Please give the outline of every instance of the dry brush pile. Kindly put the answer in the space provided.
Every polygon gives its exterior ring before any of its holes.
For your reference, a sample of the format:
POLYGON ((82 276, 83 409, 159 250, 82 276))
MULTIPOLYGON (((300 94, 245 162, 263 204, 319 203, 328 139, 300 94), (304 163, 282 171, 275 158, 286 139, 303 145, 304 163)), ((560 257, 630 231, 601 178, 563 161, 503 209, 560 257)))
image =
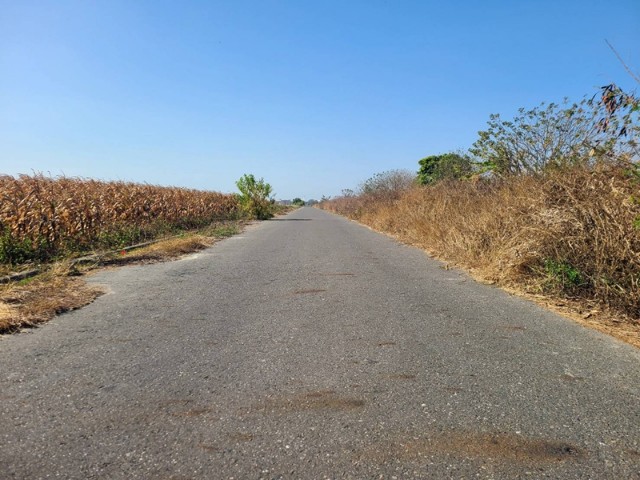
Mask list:
POLYGON ((0 176, 0 263, 15 264, 30 261, 46 261, 60 255, 100 248, 118 247, 182 229, 198 228, 217 220, 236 218, 238 211, 236 196, 188 189, 121 182, 107 182, 78 178, 34 176, 22 175, 16 178, 11 176, 0 176))
POLYGON ((532 293, 549 294, 596 303, 636 321, 640 318, 640 181, 629 169, 610 165, 594 168, 574 167, 536 176, 516 176, 503 179, 441 182, 427 186, 407 188, 395 197, 374 197, 365 195, 339 198, 324 203, 321 207, 357 220, 379 230, 391 233, 403 240, 423 247, 441 258, 472 269, 484 278, 532 293))

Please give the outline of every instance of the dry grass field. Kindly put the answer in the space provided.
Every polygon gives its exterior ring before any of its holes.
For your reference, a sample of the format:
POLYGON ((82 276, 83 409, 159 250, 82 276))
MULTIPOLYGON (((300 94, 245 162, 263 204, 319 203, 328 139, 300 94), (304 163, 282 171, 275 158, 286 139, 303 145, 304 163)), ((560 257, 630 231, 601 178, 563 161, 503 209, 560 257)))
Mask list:
POLYGON ((322 203, 322 208, 341 214, 425 249, 438 258, 470 270, 476 277, 551 304, 607 331, 616 330, 627 341, 640 345, 640 182, 632 173, 622 167, 602 166, 597 168, 578 167, 551 172, 538 176, 516 176, 502 180, 443 181, 430 186, 414 187, 382 197, 363 195, 336 199, 322 203))

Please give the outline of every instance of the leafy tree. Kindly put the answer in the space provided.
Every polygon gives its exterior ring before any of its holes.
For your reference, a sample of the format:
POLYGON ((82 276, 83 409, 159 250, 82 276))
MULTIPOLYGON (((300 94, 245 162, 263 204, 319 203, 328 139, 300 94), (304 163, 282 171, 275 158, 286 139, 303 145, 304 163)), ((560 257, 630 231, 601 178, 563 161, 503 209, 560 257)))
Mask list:
POLYGON ((240 193, 238 196, 239 202, 244 212, 250 217, 262 220, 273 217, 273 207, 274 201, 272 197, 272 187, 261 178, 257 181, 253 174, 244 174, 236 183, 240 193))
POLYGON ((420 166, 417 179, 419 183, 424 185, 445 179, 458 179, 468 177, 474 173, 475 169, 475 164, 468 155, 451 152, 440 155, 434 155, 424 158, 419 161, 420 166))
POLYGON ((600 101, 594 98, 571 104, 566 101, 561 105, 552 103, 527 110, 521 108, 512 121, 503 121, 498 114, 491 114, 487 130, 481 131, 470 152, 484 162, 485 167, 500 175, 543 172, 546 168, 595 163, 599 161, 612 161, 621 157, 628 158, 639 157, 637 140, 640 129, 638 122, 638 105, 633 96, 624 94, 614 85, 603 86, 600 101))
POLYGON ((305 205, 305 201, 297 197, 292 200, 292 205, 299 206, 303 206, 305 205))

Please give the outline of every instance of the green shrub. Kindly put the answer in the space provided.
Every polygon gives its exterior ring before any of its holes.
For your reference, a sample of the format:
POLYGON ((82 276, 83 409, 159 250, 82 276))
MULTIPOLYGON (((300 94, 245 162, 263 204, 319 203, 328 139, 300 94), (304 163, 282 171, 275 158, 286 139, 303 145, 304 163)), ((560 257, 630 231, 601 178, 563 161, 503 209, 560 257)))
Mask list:
POLYGON ((238 200, 244 213, 249 217, 262 220, 273 217, 273 207, 274 201, 271 197, 272 191, 272 187, 262 179, 256 180, 253 174, 246 174, 236 182, 236 184, 241 193, 238 196, 238 200))
POLYGON ((551 259, 547 259, 544 264, 544 270, 551 287, 563 290, 572 290, 578 287, 585 286, 586 284, 584 277, 579 270, 566 261, 559 261, 551 259))
POLYGON ((450 152, 445 154, 428 156, 419 161, 420 168, 418 171, 418 183, 424 185, 447 179, 458 179, 470 177, 477 170, 477 166, 468 155, 450 152))
POLYGON ((0 264, 4 264, 15 265, 25 263, 32 261, 46 260, 46 250, 38 245, 34 245, 30 239, 17 239, 13 237, 9 231, 5 229, 0 236, 0 264))

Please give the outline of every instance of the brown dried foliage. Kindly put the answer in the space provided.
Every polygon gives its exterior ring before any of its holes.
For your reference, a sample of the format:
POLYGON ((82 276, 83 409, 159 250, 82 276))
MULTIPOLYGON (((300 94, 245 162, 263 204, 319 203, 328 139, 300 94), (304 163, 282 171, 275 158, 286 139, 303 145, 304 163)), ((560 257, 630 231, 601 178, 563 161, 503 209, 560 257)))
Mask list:
POLYGON ((188 189, 121 182, 104 182, 91 179, 21 175, 17 178, 10 176, 0 176, 0 232, 15 242, 27 242, 31 251, 40 252, 39 256, 50 257, 69 250, 80 250, 93 248, 106 235, 115 234, 122 230, 137 229, 137 240, 145 237, 145 231, 153 231, 155 226, 162 224, 165 229, 198 227, 214 220, 234 218, 239 210, 235 196, 212 192, 206 192, 188 189))
POLYGON ((410 189, 394 202, 376 202, 362 197, 338 199, 324 203, 322 207, 357 220, 376 229, 390 233, 407 242, 421 246, 438 257, 470 269, 482 278, 529 293, 559 296, 606 308, 636 325, 640 316, 640 231, 638 227, 640 216, 640 186, 637 179, 621 167, 602 166, 594 169, 578 168, 548 173, 542 176, 522 176, 499 180, 442 182, 432 186, 410 189), (575 274, 572 279, 562 278, 564 273, 575 274))
POLYGON ((100 288, 86 283, 80 278, 61 275, 52 272, 23 285, 12 285, 0 287, 0 334, 15 332, 25 327, 33 326, 50 320, 55 315, 79 308, 91 302, 98 296, 103 293, 100 288))

